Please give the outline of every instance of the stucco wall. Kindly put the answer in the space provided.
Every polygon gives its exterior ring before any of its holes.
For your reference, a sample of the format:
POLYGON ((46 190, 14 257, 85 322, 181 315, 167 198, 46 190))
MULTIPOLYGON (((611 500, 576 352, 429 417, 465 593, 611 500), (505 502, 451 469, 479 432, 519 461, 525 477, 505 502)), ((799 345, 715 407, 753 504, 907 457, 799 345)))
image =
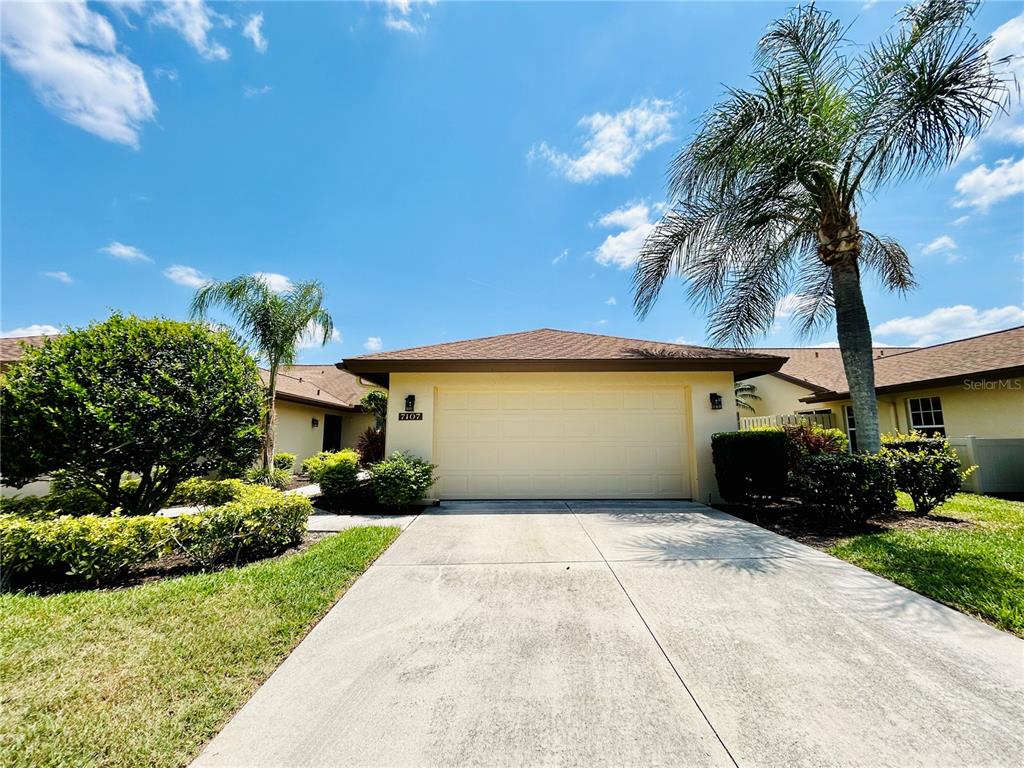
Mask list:
POLYGON ((705 372, 589 373, 393 373, 390 378, 388 419, 386 437, 387 451, 406 451, 427 460, 433 460, 435 391, 446 385, 478 387, 482 390, 506 389, 518 385, 564 387, 613 386, 678 386, 688 391, 692 414, 687 414, 692 433, 689 453, 695 465, 693 469, 693 498, 704 501, 717 496, 709 438, 713 432, 735 430, 737 421, 733 393, 733 377, 731 372, 705 372), (415 410, 423 413, 423 421, 398 421, 398 415, 404 408, 405 397, 411 394, 416 396, 415 410), (712 391, 723 396, 724 407, 720 410, 710 410, 709 395, 712 391))
POLYGON ((360 412, 346 412, 342 418, 342 446, 348 448, 355 446, 359 436, 369 427, 374 425, 375 420, 372 414, 360 412))
POLYGON ((302 404, 279 400, 276 407, 277 415, 276 448, 277 452, 287 452, 297 454, 296 471, 304 459, 321 451, 323 443, 323 432, 326 413, 339 414, 342 420, 341 438, 343 447, 354 447, 356 439, 365 428, 373 423, 373 417, 367 414, 330 410, 302 404), (318 419, 318 427, 312 427, 312 418, 318 419))
POLYGON ((800 402, 800 398, 813 394, 812 390, 800 386, 772 375, 761 375, 745 381, 758 387, 755 393, 762 399, 748 401, 754 408, 753 412, 745 410, 740 411, 740 416, 759 416, 787 414, 819 407, 800 402))

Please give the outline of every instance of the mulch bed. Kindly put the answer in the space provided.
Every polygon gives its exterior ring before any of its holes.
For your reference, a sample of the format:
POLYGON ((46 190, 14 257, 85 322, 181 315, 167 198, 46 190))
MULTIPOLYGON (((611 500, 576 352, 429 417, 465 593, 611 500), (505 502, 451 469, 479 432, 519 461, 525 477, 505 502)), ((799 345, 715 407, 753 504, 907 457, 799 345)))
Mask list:
POLYGON ((975 526, 972 522, 933 514, 921 516, 899 510, 873 516, 862 526, 842 526, 805 510, 796 502, 791 499, 753 504, 713 504, 715 508, 817 549, 826 550, 845 538, 857 535, 881 533, 898 530, 941 529, 968 529, 975 526))

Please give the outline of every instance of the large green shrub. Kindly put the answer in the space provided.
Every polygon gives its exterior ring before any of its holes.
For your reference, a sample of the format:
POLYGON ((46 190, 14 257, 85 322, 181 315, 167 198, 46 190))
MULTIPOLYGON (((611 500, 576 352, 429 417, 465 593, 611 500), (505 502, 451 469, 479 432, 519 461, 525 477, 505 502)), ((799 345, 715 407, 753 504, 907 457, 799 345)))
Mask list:
POLYGON ((946 454, 949 446, 944 437, 940 436, 931 437, 915 430, 908 434, 896 433, 888 433, 881 435, 883 449, 896 450, 905 450, 916 453, 925 452, 940 454, 946 454))
POLYGON ((355 451, 348 448, 339 452, 334 453, 325 458, 317 474, 323 500, 328 507, 335 508, 341 504, 344 498, 356 490, 359 484, 359 454, 355 451))
POLYGON ((274 466, 276 469, 285 471, 289 473, 292 473, 297 458, 295 454, 286 452, 276 452, 274 459, 274 466))
POLYGON ((176 547, 193 563, 206 567, 222 562, 245 560, 274 554, 287 547, 298 543, 306 529, 308 517, 313 511, 309 498, 296 494, 284 494, 264 486, 249 486, 239 499, 195 515, 184 515, 175 519, 174 534, 176 547))
POLYGON ((323 472, 327 467, 336 462, 348 462, 352 460, 359 461, 359 454, 352 449, 345 449, 336 452, 328 451, 317 453, 302 462, 302 473, 308 476, 310 482, 319 483, 323 472))
POLYGON ((794 475, 794 484, 804 506, 840 523, 862 525, 871 515, 890 511, 896 506, 896 483, 892 464, 885 455, 835 453, 805 456, 794 475))
POLYGON ((0 390, 0 405, 4 414, 4 449, 0 458, 0 471, 6 484, 18 486, 60 470, 71 487, 87 489, 102 499, 106 510, 120 509, 127 514, 149 514, 161 509, 176 485, 185 478, 252 464, 261 441, 259 421, 263 405, 262 386, 255 363, 229 335, 204 325, 114 314, 107 321, 47 339, 40 348, 26 349, 23 358, 6 372, 0 390), (138 478, 138 485, 122 485, 125 473, 138 478))
POLYGON ((52 520, 32 520, 12 515, 2 515, 0 519, 0 564, 5 582, 13 576, 47 580, 68 576, 91 582, 109 580, 130 567, 161 556, 170 550, 173 521, 169 518, 154 516, 125 517, 88 515, 80 517, 62 516, 52 520))
POLYGON ((422 498, 435 481, 434 472, 436 466, 416 457, 396 451, 389 457, 370 466, 369 471, 373 490, 377 502, 383 506, 391 508, 402 508, 422 498))
POLYGON ((963 482, 977 467, 970 467, 963 471, 958 454, 945 440, 928 439, 925 445, 908 446, 903 442, 888 442, 882 452, 892 462, 897 488, 911 496, 915 512, 924 516, 958 492, 963 482))
POLYGON ((246 484, 239 479, 217 480, 206 479, 197 477, 188 479, 180 483, 174 490, 168 501, 168 505, 179 506, 211 506, 224 504, 236 500, 242 496, 246 489, 246 484))
POLYGON ((380 390, 370 390, 363 395, 360 400, 360 404, 364 411, 372 414, 375 419, 375 428, 382 431, 386 425, 388 402, 388 392, 380 390))
POLYGON ((719 492, 723 499, 730 502, 741 502, 756 497, 781 497, 787 490, 787 480, 789 443, 786 433, 780 428, 718 433, 711 436, 712 452, 719 492))

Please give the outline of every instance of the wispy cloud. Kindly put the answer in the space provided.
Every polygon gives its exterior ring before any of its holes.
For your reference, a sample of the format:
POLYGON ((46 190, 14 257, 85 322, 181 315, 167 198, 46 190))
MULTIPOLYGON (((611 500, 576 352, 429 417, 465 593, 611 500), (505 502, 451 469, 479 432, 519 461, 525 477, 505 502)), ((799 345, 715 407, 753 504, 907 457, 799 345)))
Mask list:
POLYGON ((426 7, 436 4, 436 0, 384 0, 385 11, 384 24, 390 30, 412 34, 417 34, 423 31, 425 22, 429 19, 430 15, 426 7))
POLYGON ((922 316, 906 316, 883 322, 874 328, 873 333, 879 336, 901 337, 908 340, 910 346, 925 346, 946 341, 960 339, 1004 329, 1024 324, 1024 308, 1014 305, 980 310, 970 305, 963 304, 937 308, 922 316))
POLYGON ((180 76, 177 69, 165 67, 158 67, 153 70, 154 77, 158 80, 164 79, 173 82, 178 81, 180 76))
POLYGON ((593 253, 594 258, 599 264, 616 266, 620 269, 628 268, 636 262, 641 247, 655 223, 651 220, 652 213, 656 215, 663 209, 662 205, 649 206, 646 202, 628 204, 603 215, 598 219, 597 224, 603 227, 623 230, 615 234, 609 235, 593 253))
POLYGON ((381 337, 377 336, 369 336, 363 344, 364 349, 375 352, 381 350, 383 346, 381 337))
POLYGON ((563 249, 557 256, 552 259, 552 264, 556 265, 564 261, 568 257, 569 253, 569 249, 563 249))
POLYGON ((957 208, 970 206, 985 212, 993 204, 1021 193, 1024 189, 1024 156, 1019 160, 1007 158, 997 161, 991 170, 985 163, 964 174, 956 183, 956 189, 960 197, 953 202, 957 208))
POLYGON ((72 284, 74 279, 65 271, 47 271, 42 273, 44 276, 65 284, 72 284))
POLYGON ((788 318, 795 314, 799 308, 801 299, 799 295, 795 293, 789 293, 784 296, 777 302, 774 315, 777 319, 788 318))
POLYGON ((172 282, 179 285, 194 288, 199 288, 209 283, 210 278, 195 268, 190 266, 182 265, 172 265, 163 271, 164 276, 172 282))
POLYGON ((242 35, 251 41, 258 52, 265 53, 268 47, 268 43, 262 32, 262 27, 264 19, 262 12, 250 16, 242 28, 242 35))
POLYGON ((269 289, 278 293, 290 290, 293 286, 292 281, 287 277, 279 273, 257 272, 252 275, 262 279, 269 289))
POLYGON ((159 26, 164 26, 174 30, 206 60, 227 60, 230 55, 229 50, 209 36, 215 27, 232 27, 233 23, 230 18, 214 11, 202 0, 166 0, 159 11, 150 16, 150 23, 159 26))
POLYGON ((254 98, 268 94, 272 91, 272 86, 268 85, 257 87, 246 85, 243 88, 243 95, 247 98, 254 98))
POLYGON ((148 89, 142 69, 117 50, 116 33, 107 18, 91 10, 83 3, 26 3, 4 2, 0 4, 0 50, 12 68, 26 77, 42 103, 65 121, 104 139, 137 148, 142 124, 154 120, 157 109, 148 89))
POLYGON ((677 114, 670 100, 644 99, 637 105, 613 114, 597 113, 582 117, 577 124, 588 133, 582 144, 582 152, 575 156, 552 147, 543 141, 533 146, 527 155, 530 160, 541 159, 546 161, 558 172, 571 182, 588 182, 604 176, 628 176, 636 163, 644 154, 671 139, 672 121, 677 114))
POLYGON ((951 222, 951 225, 957 227, 962 226, 967 223, 970 219, 970 215, 965 215, 959 217, 951 222))
POLYGON ((300 349, 305 349, 323 346, 327 344, 341 343, 342 339, 342 333, 334 328, 325 343, 324 339, 324 335, 322 327, 311 321, 299 339, 296 347, 300 349))
POLYGON ((937 237, 930 242, 921 246, 920 251, 923 256, 928 256, 938 254, 945 256, 946 262, 951 263, 959 262, 965 260, 956 241, 948 235, 943 234, 937 237))
POLYGON ((28 326, 13 329, 5 331, 0 331, 0 337, 5 338, 21 338, 29 336, 48 335, 58 335, 62 332, 55 326, 48 324, 33 324, 28 326))
POLYGON ((113 241, 107 246, 98 250, 120 260, 128 262, 151 262, 152 260, 145 252, 134 246, 125 244, 118 241, 113 241))
POLYGON ((617 305, 617 301, 616 297, 612 296, 610 296, 605 300, 604 304, 606 305, 613 306, 617 305))

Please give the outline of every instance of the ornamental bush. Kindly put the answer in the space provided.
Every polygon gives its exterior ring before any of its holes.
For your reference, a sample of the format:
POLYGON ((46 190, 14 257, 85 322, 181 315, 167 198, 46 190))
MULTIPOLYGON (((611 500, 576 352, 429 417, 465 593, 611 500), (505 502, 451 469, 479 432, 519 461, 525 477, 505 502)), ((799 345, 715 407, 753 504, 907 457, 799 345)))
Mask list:
POLYGON ((893 510, 896 499, 896 485, 893 466, 886 455, 835 453, 828 453, 805 457, 801 460, 794 476, 795 487, 803 505, 842 524, 862 525, 871 515, 893 510))
POLYGON ((767 428, 758 430, 718 433, 711 435, 712 453, 719 492, 723 499, 730 502, 743 502, 755 497, 780 497, 785 494, 787 487, 789 441, 786 432, 779 428, 767 428))
POLYGON ((292 478, 291 472, 275 467, 266 468, 256 467, 247 471, 245 475, 245 481, 249 484, 261 485, 278 490, 282 490, 286 489, 292 478))
POLYGON ((841 429, 833 428, 828 428, 815 423, 807 424, 802 424, 783 426, 789 445, 790 468, 795 469, 800 460, 806 456, 828 453, 842 453, 848 450, 848 439, 841 429))
POLYGON ((960 460, 954 449, 943 439, 924 439, 915 441, 911 440, 886 441, 882 453, 887 456, 893 466, 897 488, 911 496, 915 513, 925 515, 958 492, 963 482, 977 467, 962 469, 960 460))
POLYGON ((0 457, 0 471, 6 484, 17 486, 60 471, 70 487, 87 489, 103 500, 104 512, 120 508, 124 514, 151 514, 162 508, 176 485, 185 478, 250 466, 261 442, 260 421, 263 405, 263 389, 255 363, 230 335, 201 324, 114 314, 106 321, 49 338, 38 348, 24 350, 23 358, 6 371, 0 389, 0 406, 4 415, 4 449, 0 457), (126 473, 138 479, 138 484, 121 484, 126 473))
POLYGON ((383 459, 385 455, 385 434, 384 430, 371 426, 362 432, 357 439, 356 448, 362 464, 367 466, 383 459))
POLYGON ((940 435, 930 436, 915 430, 908 434, 896 433, 886 433, 881 436, 882 448, 892 450, 905 450, 917 453, 922 452, 945 454, 949 446, 945 438, 940 435))
POLYGON ((224 504, 239 499, 246 490, 246 485, 240 479, 216 480, 205 479, 196 477, 185 480, 176 487, 168 500, 168 504, 174 506, 212 506, 224 504))
POLYGON ((285 452, 279 452, 275 454, 274 461, 274 466, 276 469, 285 471, 290 474, 293 470, 296 459, 296 454, 285 452))
POLYGON ((422 498, 435 481, 434 472, 436 466, 416 457, 396 451, 389 457, 370 466, 369 470, 371 482, 375 497, 378 503, 389 508, 402 508, 422 498))
POLYGON ((323 501, 329 508, 338 508, 346 497, 359 487, 359 454, 355 451, 348 448, 339 452, 332 453, 325 457, 317 473, 323 501))

